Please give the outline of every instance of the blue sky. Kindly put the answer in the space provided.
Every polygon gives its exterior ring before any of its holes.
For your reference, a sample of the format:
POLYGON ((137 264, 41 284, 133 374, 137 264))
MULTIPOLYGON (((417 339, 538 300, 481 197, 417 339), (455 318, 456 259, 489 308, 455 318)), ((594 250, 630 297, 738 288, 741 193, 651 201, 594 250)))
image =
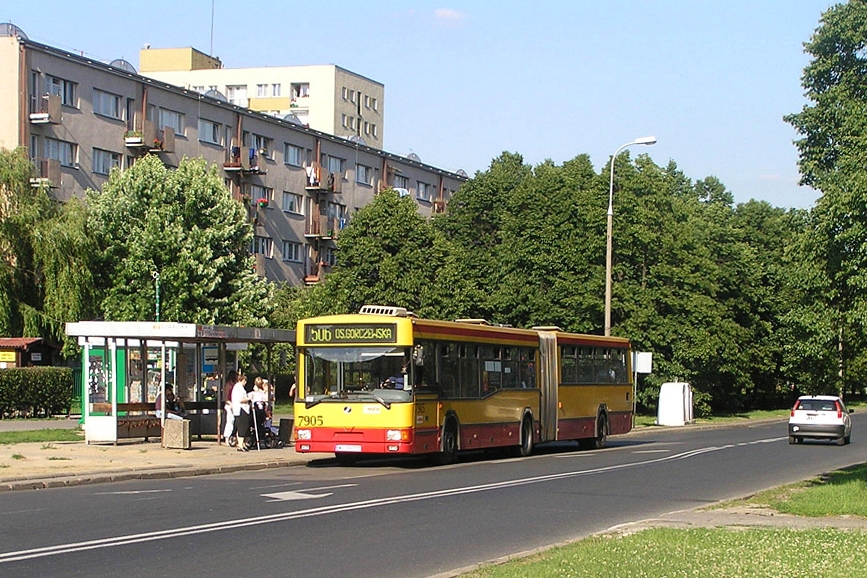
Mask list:
POLYGON ((716 175, 733 194, 737 203, 759 198, 779 207, 811 207, 819 193, 799 185, 794 130, 782 120, 783 115, 798 111, 806 104, 799 79, 808 60, 802 48, 817 27, 822 13, 835 3, 829 0, 668 0, 402 1, 394 0, 291 2, 192 0, 126 5, 100 0, 61 1, 45 0, 37 4, 16 1, 0 9, 0 21, 11 21, 36 41, 105 61, 121 57, 138 66, 138 51, 147 43, 156 48, 191 46, 220 57, 226 67, 335 64, 385 84, 385 150, 404 155, 414 151, 425 163, 451 170, 482 171, 503 151, 518 152, 533 166, 549 158, 557 163, 588 153, 599 172, 618 146, 642 136, 656 135, 658 145, 630 148, 630 154, 648 153, 659 166, 674 161, 690 180, 716 175))

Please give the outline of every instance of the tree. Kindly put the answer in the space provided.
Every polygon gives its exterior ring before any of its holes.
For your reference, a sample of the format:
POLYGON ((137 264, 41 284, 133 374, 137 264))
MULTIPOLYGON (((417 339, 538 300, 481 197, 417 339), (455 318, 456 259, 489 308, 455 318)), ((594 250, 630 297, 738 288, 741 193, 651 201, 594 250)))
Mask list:
POLYGON ((401 198, 394 190, 389 189, 380 193, 373 202, 358 211, 338 238, 338 264, 322 283, 314 287, 304 295, 305 303, 299 306, 302 311, 315 314, 357 311, 363 304, 380 304, 402 306, 421 316, 440 318, 450 316, 454 313, 465 283, 457 272, 451 248, 442 235, 433 229, 428 221, 418 214, 416 204, 408 197, 401 198))
POLYGON ((161 320, 209 324, 263 325, 268 311, 268 286, 255 275, 253 258, 248 254, 253 232, 241 204, 232 199, 216 169, 207 167, 203 159, 183 159, 176 170, 168 170, 157 156, 147 155, 125 171, 113 171, 102 191, 88 191, 89 227, 96 239, 99 250, 98 287, 104 291, 101 304, 105 318, 115 320, 139 320, 155 318, 156 286, 153 273, 159 274, 161 320))
POLYGON ((95 303, 91 270, 92 242, 81 225, 83 209, 80 203, 73 201, 63 206, 49 196, 48 187, 31 185, 34 169, 24 148, 13 151, 0 151, 0 334, 8 336, 38 336, 55 343, 63 344, 63 353, 71 356, 77 349, 76 343, 65 335, 65 322, 93 317, 95 303))
MULTIPOLYGON (((867 341, 867 257, 863 249, 867 242, 867 128, 867 1, 855 0, 833 7, 823 14, 820 25, 804 49, 813 57, 804 71, 802 81, 809 103, 800 112, 786 117, 802 137, 797 142, 802 182, 822 191, 799 246, 804 251, 795 258, 800 276, 794 280, 813 315, 789 315, 789 329, 807 342, 836 353, 838 363, 814 363, 809 378, 801 372, 809 387, 831 389, 830 384, 836 384, 837 388, 854 387, 866 377, 867 360, 862 352, 867 341)), ((803 351, 816 361, 819 351, 803 351)), ((788 366, 795 368, 800 366, 791 359, 788 366)))

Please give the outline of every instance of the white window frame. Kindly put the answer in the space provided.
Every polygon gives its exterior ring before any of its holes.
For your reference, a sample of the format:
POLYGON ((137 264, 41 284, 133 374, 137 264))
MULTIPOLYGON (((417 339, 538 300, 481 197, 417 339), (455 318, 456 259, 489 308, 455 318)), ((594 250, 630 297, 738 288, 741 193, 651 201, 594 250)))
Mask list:
POLYGON ((183 136, 185 135, 185 117, 184 113, 160 107, 158 110, 158 125, 161 130, 168 127, 173 129, 176 135, 183 136))
POLYGON ((45 158, 58 160, 62 166, 75 168, 77 160, 77 144, 52 138, 46 136, 44 143, 45 158))
POLYGON ((123 114, 122 97, 118 95, 95 88, 93 90, 93 101, 92 105, 94 114, 110 118, 122 120, 123 114))
POLYGON ((105 175, 109 175, 112 168, 121 168, 122 154, 96 148, 94 148, 92 152, 92 172, 96 174, 105 175))
POLYGON ((304 148, 288 143, 284 143, 284 163, 288 165, 300 167, 303 166, 304 148))
POLYGON ((78 108, 76 100, 77 94, 77 83, 58 77, 50 75, 46 75, 46 91, 50 94, 60 96, 62 105, 78 108))
POLYGON ((355 176, 356 183, 362 184, 370 186, 371 184, 373 173, 373 168, 359 163, 356 163, 356 172, 355 176))
POLYGON ((252 148, 256 149, 256 154, 270 159, 273 148, 273 139, 265 136, 252 133, 252 148))
POLYGON ((268 91, 269 84, 257 84, 256 87, 257 92, 257 96, 258 98, 267 97, 269 96, 268 91))
POLYGON ((409 190, 409 178, 405 176, 401 175, 394 175, 394 180, 393 187, 396 189, 400 188, 409 190))
POLYGON ((271 237, 254 236, 251 242, 251 254, 260 254, 269 259, 273 258, 273 241, 271 237))
POLYGON ((271 203, 273 196, 273 189, 265 186, 254 184, 250 184, 250 196, 252 204, 258 204, 259 201, 263 199, 271 203))
POLYGON ((198 140, 204 142, 217 145, 222 145, 222 124, 200 117, 198 120, 198 140))
POLYGON ((427 183, 421 181, 417 181, 417 198, 421 200, 427 201, 431 201, 433 196, 432 192, 433 186, 427 183))
POLYGON ((302 244, 294 241, 287 240, 283 240, 281 254, 282 260, 288 262, 303 262, 302 256, 303 252, 303 248, 302 244))
POLYGON ((301 215, 303 214, 303 196, 289 191, 283 191, 282 202, 282 209, 284 212, 301 215))
POLYGON ((282 92, 282 88, 280 83, 272 83, 271 86, 271 95, 274 97, 280 97, 282 92))

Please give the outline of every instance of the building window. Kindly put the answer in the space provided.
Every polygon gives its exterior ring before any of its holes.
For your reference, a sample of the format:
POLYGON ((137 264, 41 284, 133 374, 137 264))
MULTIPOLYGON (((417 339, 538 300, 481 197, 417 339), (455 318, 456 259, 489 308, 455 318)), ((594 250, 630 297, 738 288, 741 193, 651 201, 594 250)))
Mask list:
POLYGON ((333 267, 336 263, 335 252, 331 247, 323 247, 320 257, 320 262, 333 267))
POLYGON ((226 99, 232 104, 243 107, 248 107, 247 90, 246 85, 232 85, 226 87, 226 99))
POLYGON ((296 99, 309 97, 310 87, 309 83, 293 83, 290 85, 291 89, 291 96, 293 100, 296 99))
POLYGON ((325 161, 320 164, 326 167, 328 172, 342 175, 344 168, 344 159, 339 158, 328 155, 323 155, 325 161))
POLYGON ((366 135, 370 135, 370 123, 366 121, 364 123, 364 132, 366 135))
POLYGON ((357 99, 356 95, 357 95, 356 91, 352 90, 351 89, 349 94, 350 98, 350 102, 355 103, 356 103, 357 99))
POLYGON ((121 154, 94 148, 93 151, 93 173, 104 175, 109 175, 112 168, 120 168, 121 164, 121 154))
POLYGON ((372 108, 374 111, 378 111, 378 101, 376 98, 372 98, 372 108))
POLYGON ((261 201, 265 203, 270 203, 273 195, 273 189, 259 185, 250 185, 250 193, 251 199, 254 204, 257 204, 261 201))
POLYGON ((405 176, 399 175, 394 175, 394 183, 393 185, 395 189, 400 189, 409 190, 409 178, 405 176))
POLYGON ((47 92, 50 94, 60 96, 62 104, 68 106, 73 107, 77 107, 76 96, 76 90, 77 84, 73 82, 56 77, 50 76, 46 76, 47 92))
POLYGON ((345 114, 341 114, 341 124, 343 128, 348 128, 348 118, 345 114))
POLYGON ((262 157, 270 159, 273 146, 273 139, 260 135, 253 133, 251 145, 254 150, 255 148, 256 153, 262 157))
POLYGON ((417 198, 421 200, 428 201, 432 200, 433 192, 433 186, 429 184, 425 183, 421 181, 417 181, 417 198))
POLYGON ((222 133, 221 124, 205 119, 199 117, 198 124, 198 140, 204 142, 218 145, 222 144, 221 139, 222 133))
POLYGON ((371 185, 371 182, 373 174, 373 168, 360 164, 356 164, 356 182, 362 184, 371 185))
POLYGON ((284 145, 284 163, 289 165, 301 167, 303 163, 303 148, 286 143, 284 145))
POLYGON ((365 95, 364 98, 364 104, 365 108, 370 108, 371 99, 369 95, 365 95))
POLYGON ((296 242, 283 240, 282 245, 282 261, 301 262, 302 248, 301 244, 296 242))
POLYGON ((298 214, 302 214, 302 210, 303 204, 301 195, 286 191, 284 191, 282 201, 282 210, 286 212, 298 214))
POLYGON ((76 159, 76 144, 51 138, 45 138, 45 158, 58 160, 62 166, 71 167, 75 167, 76 159))
POLYGON ((205 87, 202 85, 195 85, 197 86, 192 86, 192 90, 201 94, 205 94, 205 87))
POLYGON ((184 114, 167 109, 159 108, 159 120, 158 124, 160 129, 167 128, 172 128, 176 135, 185 135, 185 121, 184 114))
POLYGON ((271 86, 271 94, 273 97, 277 97, 281 96, 281 92, 282 92, 280 83, 273 83, 271 86))
POLYGON ((263 255, 267 258, 272 258, 273 242, 271 238, 269 237, 254 236, 253 241, 252 239, 251 253, 263 255))
POLYGON ((378 134, 377 125, 375 124, 371 124, 371 133, 374 138, 378 138, 378 134))
POLYGON ((97 89, 93 89, 93 112, 96 114, 117 119, 122 119, 122 100, 120 96, 109 93, 97 89))
POLYGON ((346 86, 342 87, 342 98, 344 101, 348 100, 348 90, 346 86))
POLYGON ((257 97, 267 97, 268 95, 268 85, 266 84, 257 84, 257 97))

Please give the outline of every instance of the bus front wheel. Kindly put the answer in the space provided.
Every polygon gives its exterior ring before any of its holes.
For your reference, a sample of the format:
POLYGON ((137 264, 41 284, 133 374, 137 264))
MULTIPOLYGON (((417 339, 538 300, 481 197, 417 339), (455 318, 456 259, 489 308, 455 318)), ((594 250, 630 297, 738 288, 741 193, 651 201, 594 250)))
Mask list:
POLYGON ((442 445, 441 450, 437 456, 436 460, 439 465, 447 465, 455 463, 457 458, 457 450, 458 446, 457 437, 457 428, 454 421, 450 420, 445 425, 442 436, 442 445))

